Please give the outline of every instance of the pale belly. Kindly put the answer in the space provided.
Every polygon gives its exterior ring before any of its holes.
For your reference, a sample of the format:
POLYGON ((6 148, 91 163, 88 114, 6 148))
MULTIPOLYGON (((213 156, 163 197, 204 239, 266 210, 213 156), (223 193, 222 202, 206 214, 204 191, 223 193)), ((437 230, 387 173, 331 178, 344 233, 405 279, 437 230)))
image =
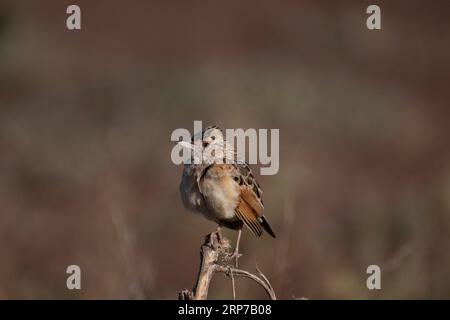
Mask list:
POLYGON ((217 183, 217 180, 213 179, 204 179, 201 184, 202 192, 205 199, 206 205, 216 219, 221 220, 232 221, 236 219, 235 211, 234 211, 238 204, 239 195, 238 190, 230 185, 226 182, 217 183))
POLYGON ((195 179, 183 179, 180 186, 180 190, 183 203, 187 208, 195 212, 201 213, 204 217, 217 223, 224 222, 233 222, 237 220, 237 218, 234 211, 238 203, 239 195, 238 191, 230 182, 218 183, 216 179, 203 179, 201 183, 201 193, 198 187, 195 179))

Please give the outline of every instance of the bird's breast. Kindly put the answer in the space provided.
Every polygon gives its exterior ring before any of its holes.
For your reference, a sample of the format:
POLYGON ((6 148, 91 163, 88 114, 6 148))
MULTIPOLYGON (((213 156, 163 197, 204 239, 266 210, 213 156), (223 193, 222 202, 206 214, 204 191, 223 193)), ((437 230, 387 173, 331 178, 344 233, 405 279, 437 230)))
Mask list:
POLYGON ((200 182, 201 188, 201 192, 205 200, 206 205, 217 220, 231 220, 235 219, 235 212, 234 212, 239 200, 239 189, 235 181, 229 176, 223 176, 211 174, 207 174, 200 182))

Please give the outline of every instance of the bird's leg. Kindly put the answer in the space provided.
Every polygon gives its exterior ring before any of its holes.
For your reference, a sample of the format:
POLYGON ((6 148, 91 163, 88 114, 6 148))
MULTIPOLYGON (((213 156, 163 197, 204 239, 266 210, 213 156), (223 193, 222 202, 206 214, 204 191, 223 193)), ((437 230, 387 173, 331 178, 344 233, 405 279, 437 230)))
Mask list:
POLYGON ((238 258, 243 255, 239 253, 239 246, 242 230, 243 229, 239 229, 238 234, 236 245, 235 249, 233 253, 230 257, 230 260, 235 259, 235 266, 237 269, 238 265, 238 258))

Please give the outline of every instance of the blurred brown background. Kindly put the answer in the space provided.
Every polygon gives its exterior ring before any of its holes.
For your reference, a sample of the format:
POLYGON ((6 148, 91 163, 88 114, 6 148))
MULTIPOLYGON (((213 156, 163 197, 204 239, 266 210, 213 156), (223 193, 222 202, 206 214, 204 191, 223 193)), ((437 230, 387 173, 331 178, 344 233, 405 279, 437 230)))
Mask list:
MULTIPOLYGON (((182 169, 170 162, 170 133, 177 127, 192 129, 194 119, 226 128, 280 128, 280 170, 278 175, 257 177, 263 187, 267 213, 279 237, 255 239, 248 231, 243 235, 241 267, 254 271, 255 260, 271 281, 280 298, 450 298, 450 165, 449 161, 450 7, 449 1, 239 1, 73 1, 48 0, 42 1, 1 1, 0 18, 0 298, 125 298, 174 299, 182 288, 192 286, 197 273, 199 247, 204 238, 216 225, 186 211, 179 200, 178 187, 182 169), (82 9, 82 31, 66 30, 66 6, 76 2, 82 9), (369 31, 366 27, 366 6, 377 3, 382 9, 382 31, 369 31), (82 291, 66 290, 66 266, 77 263, 82 269, 82 291), (369 291, 366 287, 366 267, 377 263, 382 269, 382 291, 369 291)), ((250 281, 240 280, 237 285, 238 298, 266 298, 263 292, 250 281)), ((231 283, 224 276, 215 278, 210 298, 231 298, 231 283)), ((234 242, 235 232, 226 233, 234 242)))

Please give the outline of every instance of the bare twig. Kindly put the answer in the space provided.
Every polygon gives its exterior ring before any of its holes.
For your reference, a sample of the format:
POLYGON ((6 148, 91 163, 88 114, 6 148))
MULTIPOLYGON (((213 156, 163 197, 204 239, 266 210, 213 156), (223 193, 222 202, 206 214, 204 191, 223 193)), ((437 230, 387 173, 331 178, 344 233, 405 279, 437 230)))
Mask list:
POLYGON ((236 294, 235 281, 234 276, 232 271, 230 269, 231 280, 232 284, 232 288, 233 300, 236 300, 236 294))
POLYGON ((265 275, 256 267, 259 276, 253 274, 247 271, 231 267, 229 264, 230 248, 229 242, 218 232, 213 232, 207 236, 204 243, 201 248, 200 257, 201 259, 199 272, 197 277, 197 281, 193 291, 190 291, 186 289, 179 293, 179 300, 203 300, 207 299, 208 292, 210 284, 215 273, 219 272, 231 277, 233 288, 233 299, 236 296, 234 282, 236 277, 246 277, 258 283, 266 292, 271 300, 276 300, 276 295, 270 283, 265 275))
POLYGON ((270 284, 264 280, 262 280, 266 277, 262 278, 261 278, 247 271, 239 269, 229 268, 223 266, 217 265, 216 266, 216 271, 229 275, 231 271, 232 272, 234 276, 239 276, 248 278, 253 280, 263 287, 271 299, 272 300, 276 300, 276 296, 270 284))

